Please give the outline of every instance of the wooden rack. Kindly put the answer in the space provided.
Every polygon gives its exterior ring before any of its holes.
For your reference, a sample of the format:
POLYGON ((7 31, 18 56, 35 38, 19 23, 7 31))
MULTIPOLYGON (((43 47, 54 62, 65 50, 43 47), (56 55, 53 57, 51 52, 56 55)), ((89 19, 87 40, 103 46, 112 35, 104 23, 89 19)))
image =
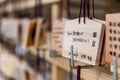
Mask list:
MULTIPOLYGON (((20 0, 16 1, 16 8, 14 8, 13 2, 9 1, 8 3, 3 6, 0 7, 0 13, 1 13, 5 11, 9 13, 13 11, 14 11, 14 9, 20 10, 24 10, 25 9, 34 7, 35 5, 36 0, 20 0)), ((56 3, 60 1, 61 0, 42 0, 42 5, 44 5, 56 3)))
MULTIPOLYGON (((47 62, 51 63, 52 71, 52 79, 50 80, 66 80, 67 73, 70 71, 70 60, 66 58, 62 57, 52 58, 49 56, 48 55, 48 51, 45 52, 44 54, 44 58, 45 58, 47 62)), ((82 69, 81 73, 81 77, 85 80, 113 80, 113 77, 111 72, 107 68, 98 66, 99 67, 95 67, 87 69, 82 69)), ((28 49, 31 55, 32 54, 34 56, 38 55, 37 54, 36 48, 32 47, 31 47, 28 49)), ((84 63, 80 63, 82 62, 75 61, 75 65, 79 65, 83 66, 87 64, 84 63)), ((47 44, 39 47, 40 49, 44 49, 48 50, 47 49, 48 45, 47 44)), ((43 57, 43 53, 42 50, 40 50, 39 54, 41 58, 43 57)), ((74 71, 73 69, 73 74, 76 75, 77 75, 76 68, 74 71)))
MULTIPOLYGON (((45 58, 46 60, 52 64, 52 80, 66 80, 66 74, 64 74, 70 71, 70 67, 69 63, 70 63, 69 59, 63 57, 57 58, 52 58, 48 56, 48 51, 46 51, 45 58)), ((95 67, 88 69, 82 69, 81 78, 82 76, 83 80, 113 80, 113 76, 111 72, 109 71, 110 70, 104 67, 102 67, 98 66, 100 67, 95 67)), ((52 14, 52 23, 57 19, 59 6, 58 7, 58 3, 54 3, 53 5, 52 3, 52 12, 51 10, 52 14)), ((32 54, 32 55, 36 56, 36 52, 37 53, 35 48, 34 47, 30 47, 29 50, 32 54)), ((75 65, 86 65, 86 64, 79 62, 75 61, 75 65)), ((43 48, 47 49, 47 44, 44 45, 39 48, 43 48)), ((73 74, 76 75, 77 72, 75 71, 77 70, 73 70, 73 74)), ((42 54, 44 53, 40 52, 40 57, 42 57, 42 54)), ((54 0, 50 0, 52 1, 54 0)), ((55 0, 57 1, 59 0, 55 0)), ((63 13, 65 13, 64 11, 63 13)), ((119 80, 120 80, 120 79, 119 77, 119 80)), ((120 74, 119 76, 120 77, 120 74)))
MULTIPOLYGON (((62 57, 52 58, 48 56, 48 52, 46 52, 45 56, 46 60, 52 64, 52 80, 66 80, 66 76, 65 71, 68 72, 70 71, 70 63, 69 59, 62 57)), ((105 68, 106 67, 102 67, 98 66, 100 67, 95 67, 88 69, 82 69, 81 78, 82 76, 83 80, 113 80, 113 76, 109 69, 105 68)), ((57 19, 58 13, 58 8, 59 8, 58 4, 53 4, 52 7, 52 12, 51 10, 52 14, 52 23, 57 19)), ((36 55, 36 51, 35 49, 31 47, 30 50, 33 55, 36 55)), ((81 65, 86 65, 86 64, 79 62, 75 61, 75 65, 79 65, 83 66, 81 65)), ((47 48, 47 43, 46 45, 39 47, 42 48, 47 48)), ((73 74, 76 75, 77 75, 76 72, 77 74, 76 70, 73 70, 73 74)), ((40 52, 41 57, 42 56, 42 52, 40 52)), ((65 13, 64 11, 63 13, 65 13)))
MULTIPOLYGON (((70 63, 69 59, 63 57, 57 58, 52 58, 48 56, 48 52, 46 52, 45 57, 46 60, 52 64, 52 80, 66 80, 66 76, 63 75, 65 75, 64 72, 64 71, 69 72, 70 70, 70 64, 68 63, 70 63), (63 76, 65 77, 60 77, 63 76)), ((107 68, 101 67, 92 67, 94 68, 86 69, 82 69, 81 77, 85 80, 113 80, 113 78, 112 74, 107 68)), ((37 52, 36 52, 35 48, 32 47, 29 49, 32 54, 35 55, 36 55, 37 52)), ((79 62, 75 61, 75 65, 82 65, 80 66, 86 65, 86 64, 79 62)), ((42 46, 39 48, 43 49, 41 48, 46 48, 47 50, 47 45, 42 46)), ((73 70, 74 75, 77 75, 76 72, 77 74, 76 70, 73 70)), ((42 54, 44 53, 40 52, 40 57, 42 57, 42 54)))

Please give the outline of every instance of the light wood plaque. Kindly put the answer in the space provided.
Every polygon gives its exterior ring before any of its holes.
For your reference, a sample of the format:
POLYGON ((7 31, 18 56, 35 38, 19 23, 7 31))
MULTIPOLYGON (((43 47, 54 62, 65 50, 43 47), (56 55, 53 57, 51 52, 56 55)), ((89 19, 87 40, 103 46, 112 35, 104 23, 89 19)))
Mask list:
POLYGON ((18 27, 20 23, 18 19, 10 18, 11 19, 6 18, 5 20, 5 18, 1 20, 1 33, 9 39, 11 39, 15 41, 17 40, 17 38, 18 34, 17 36, 18 31, 18 27))
POLYGON ((62 54, 62 49, 63 41, 64 31, 64 27, 65 19, 60 19, 56 20, 53 24, 51 38, 51 47, 52 51, 58 53, 58 54, 62 54))
POLYGON ((84 25, 83 20, 83 18, 81 18, 81 22, 79 25, 78 20, 79 19, 75 19, 67 21, 66 20, 65 27, 64 37, 63 46, 63 50, 62 55, 65 57, 70 58, 70 48, 73 44, 74 50, 74 59, 78 61, 86 63, 92 65, 98 65, 99 63, 100 58, 101 54, 102 42, 103 42, 104 30, 105 27, 104 24, 97 20, 91 20, 86 18, 86 22, 84 25))
POLYGON ((118 66, 120 66, 120 13, 115 13, 117 14, 107 14, 106 17, 106 56, 105 54, 106 58, 106 61, 111 64, 113 63, 113 57, 116 56, 118 57, 118 66))
POLYGON ((37 47, 41 44, 44 44, 46 41, 45 37, 46 37, 45 31, 46 33, 47 25, 46 23, 47 22, 43 23, 43 19, 41 18, 31 20, 26 18, 22 19, 18 20, 20 19, 6 18, 8 19, 2 19, 1 24, 1 31, 4 36, 9 39, 13 39, 11 40, 15 41, 16 44, 18 44, 18 38, 19 40, 18 35, 19 24, 22 28, 22 42, 21 44, 23 48, 27 48, 31 46, 37 47))

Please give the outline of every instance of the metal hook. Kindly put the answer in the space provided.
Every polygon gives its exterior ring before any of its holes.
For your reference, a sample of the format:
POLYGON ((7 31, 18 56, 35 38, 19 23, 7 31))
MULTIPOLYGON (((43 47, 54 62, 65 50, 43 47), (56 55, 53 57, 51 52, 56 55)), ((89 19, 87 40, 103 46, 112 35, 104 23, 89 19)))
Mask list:
MULTIPOLYGON (((70 48, 70 62, 71 68, 76 69, 77 69, 77 66, 74 65, 74 58, 73 54, 74 56, 73 51, 73 44, 70 48)), ((94 68, 94 66, 92 65, 84 65, 86 66, 81 66, 81 69, 94 68)))
POLYGON ((48 40, 48 54, 49 56, 54 58, 55 57, 63 57, 61 55, 57 55, 51 52, 51 46, 50 37, 48 40))

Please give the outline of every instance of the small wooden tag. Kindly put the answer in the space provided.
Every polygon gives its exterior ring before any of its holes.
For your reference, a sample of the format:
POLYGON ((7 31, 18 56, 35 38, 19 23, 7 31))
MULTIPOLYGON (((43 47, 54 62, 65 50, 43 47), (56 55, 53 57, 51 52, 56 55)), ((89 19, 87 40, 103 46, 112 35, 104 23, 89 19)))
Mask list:
POLYGON ((1 33, 9 39, 11 39, 15 41, 16 43, 16 41, 18 38, 17 39, 18 33, 18 28, 19 24, 20 24, 18 19, 10 18, 8 19, 7 17, 6 19, 2 19, 1 22, 1 33))
POLYGON ((61 54, 62 52, 63 36, 64 36, 64 24, 65 20, 63 19, 61 20, 56 20, 56 22, 54 22, 52 29, 51 42, 52 46, 51 44, 52 51, 57 52, 55 53, 61 54))
POLYGON ((106 62, 110 63, 111 65, 113 62, 113 57, 116 56, 118 57, 117 61, 118 59, 117 63, 118 61, 118 66, 120 66, 120 13, 115 13, 117 14, 107 14, 106 17, 106 62))

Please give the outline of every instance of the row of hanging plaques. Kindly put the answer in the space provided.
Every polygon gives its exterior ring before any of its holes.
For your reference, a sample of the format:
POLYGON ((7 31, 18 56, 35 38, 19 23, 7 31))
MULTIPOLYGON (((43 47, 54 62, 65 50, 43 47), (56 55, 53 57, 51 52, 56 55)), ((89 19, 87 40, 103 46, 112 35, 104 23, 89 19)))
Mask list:
POLYGON ((44 24, 44 20, 40 18, 31 20, 26 18, 27 19, 22 19, 8 18, 4 18, 6 19, 2 19, 1 21, 1 25, 0 29, 1 27, 0 31, 1 29, 1 34, 5 37, 12 40, 13 40, 17 45, 19 40, 21 40, 20 46, 21 45, 24 49, 25 47, 25 49, 31 46, 33 46, 37 47, 41 44, 44 44, 46 39, 45 38, 44 36, 46 35, 44 33, 47 27, 47 23, 45 22, 44 24), (22 31, 21 34, 21 39, 20 38, 19 28, 20 26, 22 30, 20 31, 22 31))
POLYGON ((118 57, 118 66, 120 66, 119 60, 120 54, 119 50, 120 50, 119 40, 120 36, 119 37, 120 29, 120 25, 119 21, 120 19, 120 15, 119 13, 117 14, 107 14, 106 17, 106 21, 104 21, 96 19, 88 19, 86 16, 86 23, 84 23, 84 19, 82 16, 80 24, 78 21, 78 17, 77 19, 69 20, 65 19, 61 20, 56 20, 56 21, 53 25, 51 37, 51 47, 52 51, 61 54, 63 57, 70 58, 70 48, 73 44, 74 50, 74 59, 78 61, 92 65, 99 65, 102 57, 103 50, 105 50, 105 61, 111 64, 113 63, 113 57, 116 56, 118 57), (105 43, 102 42, 105 41, 105 43), (107 43, 106 44, 106 45, 103 44, 107 43), (105 35, 107 36, 104 36, 105 35))
MULTIPOLYGON (((86 17, 86 24, 85 21, 84 23, 85 17, 82 17, 80 21, 78 17, 78 19, 75 19, 71 20, 62 18, 60 19, 55 20, 55 22, 53 24, 51 38, 51 48, 53 52, 63 56, 64 57, 70 58, 70 47, 73 46, 74 48, 73 52, 74 54, 75 60, 79 61, 93 65, 99 65, 100 58, 102 49, 102 45, 105 29, 105 22, 100 20, 94 19, 88 19, 88 17, 86 17), (80 23, 78 22, 81 21, 80 23)), ((70 9, 70 4, 68 1, 68 15, 70 14, 69 7, 70 9)), ((82 1, 81 4, 79 5, 82 5, 82 1)), ((83 12, 84 13, 85 9, 83 12)), ((90 14, 89 12, 88 14, 90 14)), ((82 9, 82 6, 81 7, 82 9)))

